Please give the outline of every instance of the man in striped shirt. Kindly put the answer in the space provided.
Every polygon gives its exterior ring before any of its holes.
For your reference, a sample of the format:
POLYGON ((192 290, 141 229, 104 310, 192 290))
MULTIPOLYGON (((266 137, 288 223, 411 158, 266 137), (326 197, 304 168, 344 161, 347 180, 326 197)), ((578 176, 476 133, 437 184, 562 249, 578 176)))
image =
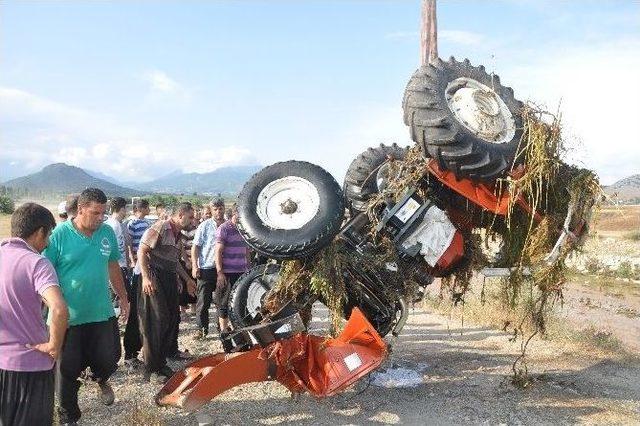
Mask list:
POLYGON ((249 262, 249 251, 247 245, 237 230, 238 214, 237 203, 231 207, 231 217, 216 229, 215 261, 217 273, 217 279, 214 300, 218 308, 220 331, 225 332, 229 331, 228 309, 228 305, 231 286, 236 282, 238 278, 248 270, 249 262))
POLYGON ((137 253, 141 239, 145 231, 149 228, 150 224, 145 218, 149 213, 149 202, 144 199, 136 199, 133 205, 133 211, 135 218, 129 221, 127 225, 127 232, 130 240, 129 249, 129 256, 131 264, 135 266, 131 280, 126 284, 130 306, 130 312, 127 322, 123 342, 125 353, 124 361, 126 366, 130 369, 135 369, 143 365, 138 358, 138 354, 142 347, 142 341, 139 329, 139 323, 137 311, 139 287, 141 283, 140 267, 137 263, 137 253))
POLYGON ((144 199, 136 199, 133 205, 133 211, 135 218, 129 221, 127 225, 127 231, 131 241, 131 245, 129 255, 131 264, 136 264, 137 258, 137 253, 142 236, 146 230, 150 225, 149 221, 144 218, 149 214, 149 202, 144 199))

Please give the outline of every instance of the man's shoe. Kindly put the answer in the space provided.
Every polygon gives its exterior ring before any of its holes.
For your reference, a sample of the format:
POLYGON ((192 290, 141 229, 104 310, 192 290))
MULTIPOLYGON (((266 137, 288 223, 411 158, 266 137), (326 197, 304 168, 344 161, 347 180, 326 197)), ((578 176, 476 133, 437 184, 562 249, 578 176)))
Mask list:
POLYGON ((157 374, 161 376, 166 377, 167 379, 173 376, 174 375, 174 371, 167 365, 165 365, 157 371, 157 374))
POLYGON ((98 382, 99 388, 99 396, 101 400, 104 405, 109 406, 113 404, 115 399, 114 391, 109 383, 105 381, 106 382, 98 382))
POLYGON ((193 358, 191 354, 190 354, 188 350, 182 351, 178 350, 177 352, 173 354, 168 356, 167 358, 173 361, 180 361, 189 360, 193 358))
POLYGON ((142 361, 141 361, 137 358, 132 358, 128 359, 124 359, 124 365, 125 369, 129 372, 134 372, 140 369, 144 365, 142 361))
POLYGON ((156 372, 145 372, 143 376, 143 383, 149 383, 156 384, 160 385, 166 383, 168 380, 168 378, 156 372))

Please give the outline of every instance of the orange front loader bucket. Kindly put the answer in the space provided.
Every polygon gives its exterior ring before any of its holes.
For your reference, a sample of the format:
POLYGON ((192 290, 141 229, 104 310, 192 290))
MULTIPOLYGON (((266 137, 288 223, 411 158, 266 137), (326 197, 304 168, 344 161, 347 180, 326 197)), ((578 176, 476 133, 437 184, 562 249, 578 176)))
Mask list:
POLYGON ((306 391, 318 397, 329 396, 339 392, 378 367, 387 356, 386 344, 358 308, 354 308, 350 318, 341 334, 336 339, 299 333, 290 338, 274 342, 265 347, 255 347, 249 351, 233 354, 220 353, 202 358, 190 364, 173 376, 163 387, 156 396, 157 403, 161 405, 171 405, 190 410, 195 410, 225 391, 241 384, 276 379, 294 393, 306 391))

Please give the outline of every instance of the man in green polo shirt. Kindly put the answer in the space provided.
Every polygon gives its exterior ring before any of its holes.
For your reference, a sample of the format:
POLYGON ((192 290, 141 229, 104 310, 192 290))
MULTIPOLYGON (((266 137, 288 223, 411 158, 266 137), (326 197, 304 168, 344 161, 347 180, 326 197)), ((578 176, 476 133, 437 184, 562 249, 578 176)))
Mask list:
POLYGON ((69 327, 58 363, 59 375, 57 386, 60 420, 61 424, 75 424, 81 415, 78 403, 79 376, 86 367, 90 367, 94 378, 99 383, 99 393, 103 403, 110 405, 114 400, 114 393, 107 380, 116 370, 121 351, 118 326, 110 296, 109 283, 120 299, 121 315, 127 318, 129 306, 120 268, 118 262, 120 254, 114 230, 103 222, 107 199, 101 189, 89 188, 80 193, 77 216, 59 225, 52 233, 49 245, 44 254, 52 263, 58 275, 61 289, 69 309, 69 327))

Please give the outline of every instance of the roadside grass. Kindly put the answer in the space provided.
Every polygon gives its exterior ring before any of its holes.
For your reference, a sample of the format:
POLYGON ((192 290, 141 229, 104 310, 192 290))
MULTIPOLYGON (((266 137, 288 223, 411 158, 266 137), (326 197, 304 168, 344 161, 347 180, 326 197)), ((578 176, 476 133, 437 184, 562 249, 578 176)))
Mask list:
POLYGON ((613 296, 619 298, 623 298, 629 296, 633 296, 640 297, 640 284, 630 281, 626 275, 626 267, 624 266, 616 270, 612 270, 610 274, 600 274, 573 272, 569 273, 567 277, 570 285, 574 283, 583 285, 594 290, 596 290, 608 296, 613 296), (622 268, 622 274, 617 273, 622 268))
MULTIPOLYGON (((462 329, 466 323, 499 329, 508 333, 514 333, 515 329, 520 327, 525 339, 536 330, 533 324, 521 321, 526 317, 534 295, 532 292, 521 294, 513 305, 506 305, 500 302, 503 297, 497 281, 489 283, 488 279, 484 289, 484 297, 481 301, 482 284, 474 283, 472 291, 467 294, 464 304, 459 303, 456 307, 446 296, 442 298, 437 295, 428 295, 423 302, 424 306, 452 319, 461 321, 462 329)), ((626 350, 620 340, 609 332, 592 327, 584 329, 577 329, 562 318, 561 311, 562 307, 558 303, 546 313, 544 333, 535 338, 570 345, 576 353, 583 351, 597 351, 607 356, 624 357, 629 357, 630 353, 626 350)), ((629 282, 622 282, 614 281, 608 284, 610 291, 615 291, 622 288, 622 284, 629 286, 629 282)), ((591 277, 593 286, 597 277, 591 277)))
POLYGON ((596 235, 603 237, 609 237, 629 239, 636 241, 640 240, 640 206, 626 206, 612 207, 608 206, 602 208, 597 212, 594 223, 594 230, 596 235))
POLYGON ((574 278, 580 278, 587 276, 591 276, 603 282, 608 282, 615 281, 629 288, 628 280, 640 280, 640 265, 625 261, 620 262, 616 268, 611 268, 610 266, 606 265, 596 257, 592 256, 586 259, 585 266, 586 273, 574 269, 570 274, 574 278))
POLYGON ((161 426, 165 424, 162 416, 158 412, 158 408, 151 405, 151 404, 137 403, 129 411, 126 415, 123 424, 141 426, 161 426))

